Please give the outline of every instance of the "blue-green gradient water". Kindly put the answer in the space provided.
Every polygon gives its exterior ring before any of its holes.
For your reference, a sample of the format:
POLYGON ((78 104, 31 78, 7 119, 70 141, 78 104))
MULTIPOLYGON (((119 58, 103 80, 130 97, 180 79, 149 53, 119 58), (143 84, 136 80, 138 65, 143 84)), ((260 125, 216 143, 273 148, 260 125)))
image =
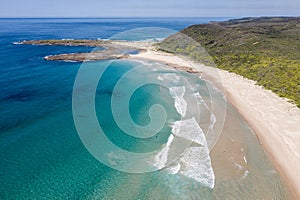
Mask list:
MULTIPOLYGON (((210 174, 205 178, 198 177, 190 170, 185 173, 175 175, 171 173, 180 163, 182 171, 189 169, 189 163, 182 160, 170 169, 153 172, 138 174, 122 172, 111 168, 103 164, 93 157, 80 141, 74 122, 72 112, 72 95, 74 82, 81 63, 45 61, 43 58, 48 55, 76 52, 90 52, 93 48, 85 47, 17 45, 13 42, 32 39, 107 39, 120 32, 141 27, 156 27, 167 28, 177 31, 189 25, 224 19, 222 18, 190 18, 121 19, 113 18, 111 19, 0 19, 0 161, 0 199, 264 199, 287 199, 286 190, 251 131, 233 108, 229 105, 228 111, 231 121, 226 123, 230 127, 230 123, 237 128, 226 130, 231 138, 236 137, 244 141, 242 147, 247 149, 247 169, 240 170, 238 166, 236 171, 243 172, 241 176, 236 176, 237 173, 228 171, 228 176, 221 175, 228 168, 220 166, 218 160, 222 160, 217 152, 212 155, 212 164, 215 169, 216 179, 209 179, 210 174), (212 188, 209 180, 215 184, 212 188)), ((130 113, 134 121, 143 126, 151 121, 147 113, 151 105, 158 103, 164 106, 168 113, 168 121, 161 131, 154 137, 144 140, 134 138, 124 134, 114 120, 110 105, 112 96, 122 97, 123 93, 113 93, 114 86, 120 78, 134 67, 141 64, 135 61, 114 61, 107 69, 101 78, 96 92, 95 107, 99 123, 111 141, 121 148, 134 152, 144 152, 153 151, 163 146, 169 139, 172 132, 172 127, 181 117, 174 105, 175 99, 166 88, 150 85, 141 88, 134 93, 131 99, 129 107, 130 113)), ((173 72, 166 69, 159 69, 145 68, 143 72, 138 73, 133 78, 128 80, 129 85, 140 79, 151 79, 152 75, 168 80, 173 72)), ((195 85, 195 90, 201 91, 201 95, 204 100, 208 99, 210 94, 204 89, 205 82, 196 76, 183 73, 183 76, 195 85)), ((134 40, 152 39, 146 34, 140 34, 129 38, 121 39, 134 40)), ((106 61, 90 63, 100 67, 105 65, 106 61)), ((215 104, 224 100, 221 95, 216 100, 215 104)), ((188 160, 197 166, 197 161, 188 160)), ((202 125, 208 126, 205 120, 202 125)), ((160 37, 168 36, 161 33, 160 37)))

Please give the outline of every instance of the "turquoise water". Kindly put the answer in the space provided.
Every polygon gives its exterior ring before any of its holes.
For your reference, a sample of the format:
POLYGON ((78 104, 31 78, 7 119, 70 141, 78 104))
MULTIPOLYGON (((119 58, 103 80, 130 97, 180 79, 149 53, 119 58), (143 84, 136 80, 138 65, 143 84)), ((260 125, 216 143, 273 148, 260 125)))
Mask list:
MULTIPOLYGON (((183 127, 193 128, 195 133, 201 133, 190 119, 195 118, 208 138, 212 138, 209 131, 214 117, 216 118, 215 129, 222 129, 222 110, 226 104, 222 94, 216 91, 209 93, 208 84, 196 75, 175 72, 165 66, 153 63, 147 64, 136 61, 114 61, 91 62, 87 64, 102 69, 110 63, 99 81, 95 95, 95 109, 98 122, 106 136, 113 144, 125 150, 137 153, 154 152, 154 157, 149 157, 145 166, 152 170, 167 166, 157 171, 138 174, 116 170, 114 164, 120 160, 111 156, 110 167, 98 161, 84 145, 73 118, 72 105, 73 88, 77 73, 84 66, 79 63, 55 62, 46 61, 42 58, 47 55, 74 52, 87 52, 93 49, 88 47, 75 47, 16 45, 12 43, 26 39, 79 38, 93 39, 100 38, 109 38, 117 33, 139 27, 159 27, 179 30, 191 24, 223 19, 219 18, 157 19, 0 19, 0 83, 1 87, 0 98, 0 199, 176 199, 263 199, 287 199, 285 189, 269 161, 249 128, 233 108, 228 105, 228 111, 233 120, 225 123, 225 127, 234 124, 235 130, 224 130, 224 134, 229 138, 231 133, 238 132, 248 150, 249 175, 240 182, 241 178, 219 176, 226 167, 214 166, 221 159, 217 153, 209 157, 207 151, 211 143, 209 139, 205 143, 199 135, 189 138, 189 132, 183 127), (144 139, 131 136, 119 127, 116 121, 120 120, 127 123, 128 119, 123 112, 114 117, 111 107, 111 102, 114 97, 118 105, 123 105, 124 99, 134 84, 141 81, 150 82, 155 80, 156 84, 149 84, 139 88, 132 95, 129 102, 128 109, 133 121, 143 127, 152 121, 148 113, 152 105, 159 104, 163 106, 167 114, 164 126, 155 136, 144 139), (182 157, 170 165, 163 160, 166 155, 170 160, 178 154, 174 152, 186 149, 182 157), (128 72, 132 72, 123 83, 121 90, 116 90, 115 86, 128 72), (187 104, 185 113, 183 108, 184 103, 180 97, 183 93, 187 104), (216 108, 216 113, 209 112, 212 105, 216 108), (214 102, 208 102, 213 94, 214 102), (181 129, 173 129, 181 123, 181 129), (162 87, 163 82, 170 87, 162 87), (200 97, 194 96, 199 91, 200 97), (140 70, 135 67, 143 65, 140 70), (178 81, 177 76, 184 77, 178 81), (271 181, 272 185, 266 184, 271 181), (165 145, 170 141, 170 145, 165 145)), ((123 39, 150 39, 149 35, 140 32, 133 37, 126 38, 127 34, 117 36, 123 39)), ((140 162, 127 163, 128 169, 139 169, 140 162)), ((164 37, 166 33, 155 33, 155 38, 164 37)), ((84 97, 87 88, 82 86, 80 94, 84 97)), ((93 131, 94 127, 87 124, 84 128, 89 131, 93 131)), ((118 154, 121 159, 126 159, 125 154, 118 154)), ((87 103, 79 106, 84 110, 87 103)), ((78 117, 89 119, 90 115, 78 117)))
MULTIPOLYGON (((38 198, 42 197, 51 198, 55 197, 60 199, 71 198, 129 199, 148 199, 157 194, 157 198, 166 197, 175 197, 179 194, 184 196, 190 193, 191 188, 207 191, 205 195, 210 195, 210 189, 197 182, 184 176, 172 176, 165 171, 160 171, 142 174, 134 174, 121 172, 110 168, 102 164, 92 157, 82 144, 75 130, 71 109, 57 108, 55 111, 17 128, 10 129, 4 132, 1 139, 1 155, 2 159, 1 166, 1 183, 1 195, 5 198, 38 198)), ((113 87, 122 75, 138 63, 120 61, 112 63, 103 75, 99 83, 96 96, 96 108, 99 122, 109 139, 117 146, 135 152, 146 152, 156 150, 166 142, 171 133, 170 122, 156 136, 146 140, 142 140, 127 136, 116 125, 109 105, 111 101, 113 87)), ((159 89, 154 85, 148 85, 137 90, 134 94, 130 103, 130 111, 134 120, 142 125, 149 122, 149 118, 145 113, 152 104, 158 103, 164 106, 168 112, 168 120, 175 120, 180 118, 173 105, 175 100, 168 93, 167 88, 159 89), (163 90, 158 93, 166 95, 163 99, 158 95, 157 90, 163 90)), ((143 70, 149 74, 169 74, 173 71, 154 72, 149 67, 143 70)), ((101 67, 102 62, 94 63, 101 67)), ((34 108, 31 112, 35 112, 34 108)))

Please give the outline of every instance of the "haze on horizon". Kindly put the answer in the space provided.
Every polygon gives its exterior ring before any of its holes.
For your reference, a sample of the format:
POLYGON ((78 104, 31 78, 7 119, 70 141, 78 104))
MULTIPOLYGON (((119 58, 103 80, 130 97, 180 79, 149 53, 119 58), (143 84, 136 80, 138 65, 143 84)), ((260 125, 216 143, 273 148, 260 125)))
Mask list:
POLYGON ((1 2, 0 13, 0 17, 219 17, 264 16, 300 16, 300 1, 292 0, 215 0, 210 1, 202 0, 163 0, 165 1, 157 0, 146 1, 138 0, 126 0, 128 1, 116 0, 111 1, 95 0, 78 1, 70 0, 5 0, 1 2))

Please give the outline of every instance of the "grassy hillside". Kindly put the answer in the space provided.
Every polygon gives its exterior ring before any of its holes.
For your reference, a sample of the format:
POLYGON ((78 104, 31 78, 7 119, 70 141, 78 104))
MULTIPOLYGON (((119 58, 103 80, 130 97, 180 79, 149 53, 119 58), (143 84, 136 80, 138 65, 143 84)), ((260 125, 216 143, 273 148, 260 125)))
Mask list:
POLYGON ((187 55, 196 60, 209 64, 209 60, 208 56, 200 52, 204 52, 200 45, 209 53, 217 67, 223 69, 236 73, 248 78, 256 81, 260 85, 275 92, 280 96, 292 99, 300 108, 300 17, 294 18, 275 17, 271 18, 264 17, 262 18, 247 18, 225 21, 227 22, 213 22, 208 24, 194 25, 183 30, 180 32, 194 40, 193 42, 183 42, 182 35, 178 34, 173 35, 161 42, 159 46, 160 50, 187 55))

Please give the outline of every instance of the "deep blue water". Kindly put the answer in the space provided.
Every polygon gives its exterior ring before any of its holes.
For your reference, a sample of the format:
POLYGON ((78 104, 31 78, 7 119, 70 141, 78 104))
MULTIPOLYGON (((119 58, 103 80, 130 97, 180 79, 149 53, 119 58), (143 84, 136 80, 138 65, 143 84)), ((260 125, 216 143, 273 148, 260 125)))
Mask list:
MULTIPOLYGON (((37 46, 27 45, 14 45, 13 42, 34 39, 62 39, 66 38, 81 39, 95 39, 100 38, 104 39, 109 38, 118 33, 128 30, 144 27, 158 27, 171 29, 177 31, 192 24, 208 22, 209 21, 221 20, 223 18, 189 18, 169 19, 165 18, 149 19, 114 19, 0 19, 0 81, 1 89, 0 96, 1 106, 0 130, 4 131, 40 117, 56 109, 63 108, 70 105, 70 96, 75 76, 80 64, 76 63, 50 62, 44 61, 43 56, 72 52, 83 52, 92 50, 92 48, 86 47, 37 46)), ((146 34, 144 40, 148 35, 146 34)))
MULTIPOLYGON (((94 195, 99 198, 108 198, 122 181, 132 180, 131 184, 137 183, 146 188, 143 184, 153 182, 155 187, 159 188, 162 183, 156 180, 154 175, 137 175, 133 176, 129 174, 110 169, 93 158, 82 145, 76 132, 72 116, 72 90, 76 74, 81 63, 52 62, 42 59, 48 55, 75 52, 88 52, 93 48, 84 47, 41 46, 27 45, 17 45, 12 43, 24 40, 37 39, 62 39, 66 38, 79 39, 95 39, 100 38, 105 39, 123 31, 144 27, 157 27, 171 29, 177 31, 190 25, 215 20, 221 20, 221 18, 156 19, 114 19, 0 19, 0 156, 0 199, 15 199, 64 198, 76 199, 89 198, 94 195)), ((118 65, 123 65, 116 63, 112 67, 107 77, 116 76, 126 72, 131 66, 123 67, 121 71, 118 65)), ((144 190, 143 193, 137 193, 143 190, 136 190, 135 198, 140 198, 151 193, 144 190)), ((119 189, 118 195, 131 196, 126 189, 119 189)), ((147 35, 139 35, 138 38, 128 38, 132 40, 148 39, 147 35)), ((167 136, 162 136, 161 141, 165 142, 167 136)), ((162 37, 167 35, 155 35, 162 37)), ((139 105, 141 110, 143 105, 139 105)))
MULTIPOLYGON (((169 32, 164 30, 169 29, 178 31, 190 25, 226 19, 222 18, 151 18, 128 19, 107 18, 105 19, 0 19, 0 199, 206 199, 263 199, 287 199, 285 191, 278 177, 269 163, 254 135, 232 107, 228 109, 234 119, 228 122, 236 125, 226 124, 235 132, 240 131, 239 135, 247 150, 247 158, 249 165, 246 176, 241 179, 221 179, 216 181, 216 187, 212 189, 186 176, 179 175, 175 176, 163 170, 149 173, 135 174, 122 172, 108 167, 97 160, 87 151, 77 133, 72 113, 72 95, 75 78, 82 65, 78 63, 46 61, 44 57, 48 55, 75 52, 88 52, 94 49, 89 47, 77 47, 22 45, 12 44, 20 41, 34 39, 115 39, 138 40, 166 37, 169 32), (137 28, 147 28, 133 33, 118 34, 137 28), (149 33, 147 27, 152 27, 153 32, 149 33)), ((101 78, 96 92, 95 107, 99 123, 111 141, 123 149, 135 152, 146 152, 155 150, 167 142, 171 129, 168 123, 156 136, 149 138, 145 141, 129 136, 124 136, 122 131, 114 121, 110 107, 111 98, 114 94, 122 105, 122 98, 127 92, 126 88, 119 93, 114 93, 114 86, 122 76, 131 70, 138 63, 130 62, 116 61, 109 66, 101 78)), ((179 116, 174 107, 174 100, 166 89, 151 85, 137 90, 132 96, 129 108, 132 118, 142 126, 147 124, 150 120, 147 113, 151 105, 158 103, 164 106, 170 115, 167 119, 177 120, 179 116)), ((129 85, 141 79, 146 80, 152 76, 156 77, 171 74, 168 70, 154 70, 146 68, 127 80, 129 85)), ((205 87, 204 81, 195 76, 184 73, 184 75, 201 95, 204 100, 210 96, 205 87)), ((218 93, 215 104, 216 108, 220 107, 218 101, 224 102, 223 96, 218 93)), ((106 61, 95 62, 100 68, 106 66, 106 61)), ((204 124, 208 125, 204 118, 204 124)))

